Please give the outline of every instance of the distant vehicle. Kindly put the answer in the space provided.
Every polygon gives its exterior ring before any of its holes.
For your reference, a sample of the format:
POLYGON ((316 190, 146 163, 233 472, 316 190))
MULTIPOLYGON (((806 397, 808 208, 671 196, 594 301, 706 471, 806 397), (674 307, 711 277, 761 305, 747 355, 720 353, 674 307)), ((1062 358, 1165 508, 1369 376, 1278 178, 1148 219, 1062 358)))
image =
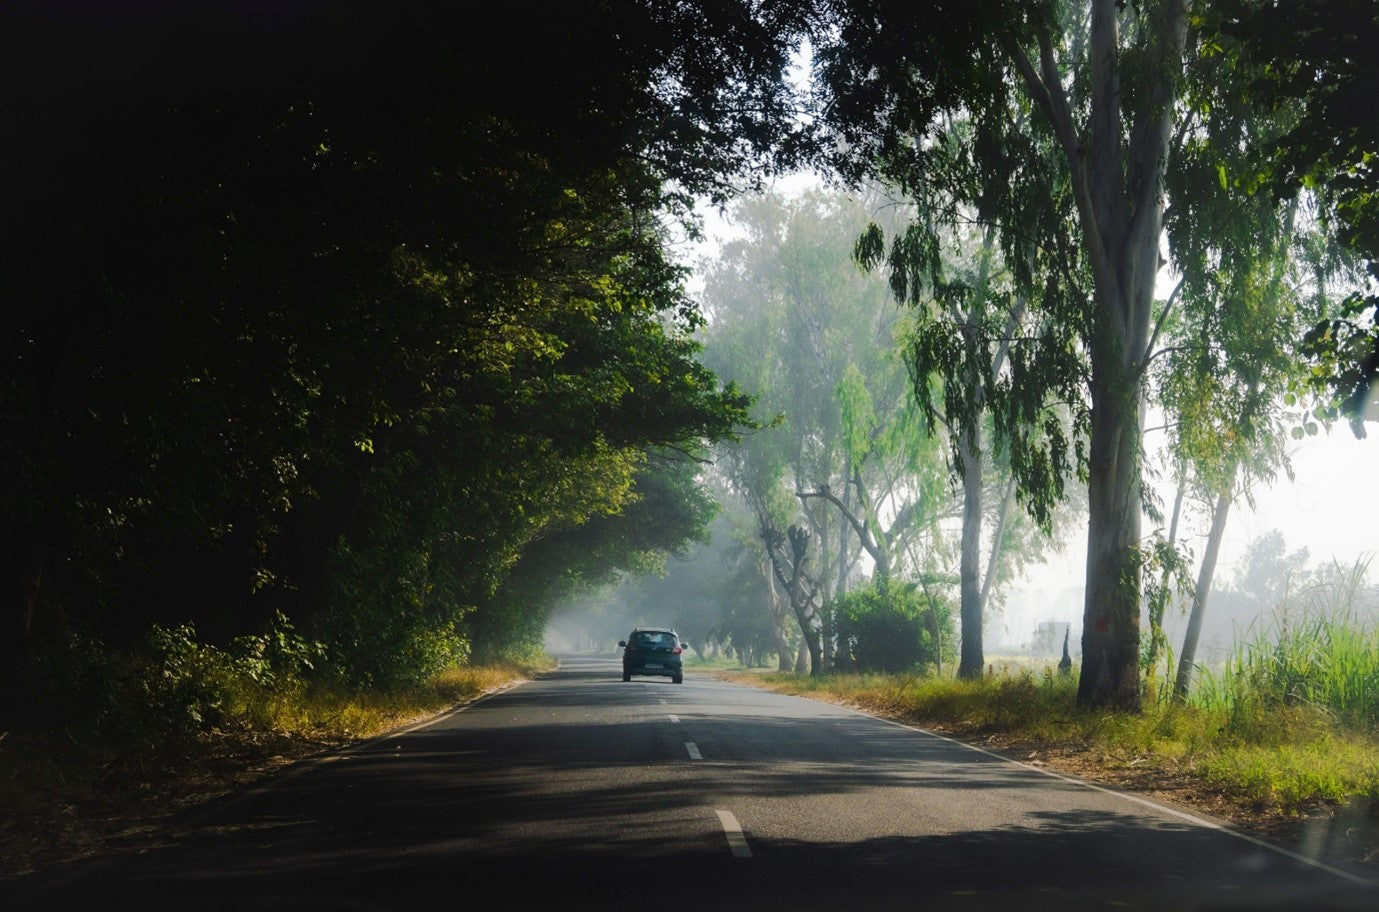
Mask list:
POLYGON ((633 675, 671 677, 674 684, 683 683, 682 660, 683 645, 676 631, 672 628, 636 627, 625 641, 619 641, 618 645, 624 649, 622 660, 624 682, 630 681, 633 675))

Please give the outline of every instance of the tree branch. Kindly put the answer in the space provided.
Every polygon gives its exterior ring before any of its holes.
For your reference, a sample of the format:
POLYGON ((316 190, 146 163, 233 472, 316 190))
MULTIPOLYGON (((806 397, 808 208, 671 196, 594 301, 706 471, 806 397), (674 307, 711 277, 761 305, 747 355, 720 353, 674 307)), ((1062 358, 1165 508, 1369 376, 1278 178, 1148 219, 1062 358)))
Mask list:
POLYGON ((649 453, 651 457, 665 460, 669 462, 682 462, 689 461, 701 465, 716 465, 715 459, 697 456, 686 447, 677 444, 656 444, 656 450, 649 453), (661 450, 669 450, 685 458, 681 459, 658 451, 661 450))
POLYGON ((870 530, 865 524, 861 523, 843 502, 826 487, 822 487, 818 491, 812 492, 800 490, 795 491, 796 496, 802 500, 812 497, 824 498, 835 505, 852 526, 867 551, 875 558, 877 557, 876 547, 870 530))
POLYGON ((1186 280, 1186 275, 1179 281, 1170 294, 1156 322, 1141 358, 1139 366, 1133 376, 1133 382, 1137 384, 1146 371, 1148 366, 1154 355, 1154 348, 1157 343, 1166 320, 1173 307, 1186 280))
POLYGON ((1027 303, 1023 293, 1017 300, 1016 306, 1008 315, 1005 333, 998 345, 997 350, 992 360, 990 375, 993 380, 999 375, 1008 352, 1015 330, 1022 321, 1027 303))

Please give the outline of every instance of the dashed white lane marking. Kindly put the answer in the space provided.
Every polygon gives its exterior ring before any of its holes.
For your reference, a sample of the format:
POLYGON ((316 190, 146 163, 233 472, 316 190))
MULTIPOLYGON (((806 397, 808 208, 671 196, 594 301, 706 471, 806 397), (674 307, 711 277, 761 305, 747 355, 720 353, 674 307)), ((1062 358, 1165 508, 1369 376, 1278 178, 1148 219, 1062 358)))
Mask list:
POLYGON ((685 742, 685 746, 688 752, 690 759, 695 760, 701 760, 702 758, 699 750, 693 742, 685 742))
POLYGON ((668 701, 662 698, 659 698, 657 702, 661 705, 668 705, 668 701))
POLYGON ((669 719, 674 723, 679 724, 680 720, 676 714, 670 714, 669 719))
POLYGON ((733 856, 745 858, 753 857, 740 824, 736 818, 730 811, 724 810, 715 810, 730 847, 733 856))

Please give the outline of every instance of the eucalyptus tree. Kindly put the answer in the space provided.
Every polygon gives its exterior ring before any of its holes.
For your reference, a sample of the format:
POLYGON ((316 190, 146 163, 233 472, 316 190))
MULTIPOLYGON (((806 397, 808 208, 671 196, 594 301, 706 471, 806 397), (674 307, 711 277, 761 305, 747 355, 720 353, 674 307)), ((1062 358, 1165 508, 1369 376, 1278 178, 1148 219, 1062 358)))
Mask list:
POLYGON ((858 571, 859 551, 881 582, 896 573, 906 542, 947 510, 948 497, 935 456, 936 442, 922 431, 906 394, 906 370, 898 357, 903 323, 881 280, 862 274, 848 257, 854 237, 874 214, 878 201, 809 192, 793 200, 769 198, 744 201, 735 212, 746 237, 726 244, 706 274, 705 300, 709 319, 705 359, 720 376, 758 394, 759 419, 780 415, 777 425, 749 435, 734 458, 736 488, 755 506, 761 518, 764 543, 778 571, 778 583, 795 606, 816 671, 826 662, 827 605, 858 571), (789 508, 779 499, 779 490, 797 501, 789 508))
MULTIPOLYGON (((770 260, 742 262, 752 248, 741 243, 728 250, 704 296, 708 322, 705 359, 720 376, 730 377, 754 393, 753 413, 757 424, 737 445, 720 448, 713 476, 725 490, 724 496, 737 499, 751 515, 752 535, 764 559, 762 568, 767 584, 761 609, 773 619, 778 645, 787 642, 786 615, 777 609, 785 603, 802 629, 814 623, 806 606, 795 602, 782 603, 775 583, 779 554, 770 544, 783 539, 783 530, 793 519, 793 503, 783 490, 793 453, 801 452, 784 430, 789 364, 776 356, 774 345, 781 335, 779 311, 765 284, 760 292, 753 285, 761 269, 775 270, 770 260)), ((784 646, 778 650, 779 670, 789 670, 792 661, 784 646)), ((762 209, 763 217, 772 210, 762 209)))
POLYGON ((833 389, 833 402, 841 422, 840 459, 832 474, 822 472, 809 481, 798 477, 794 493, 820 540, 821 552, 827 552, 834 518, 838 523, 831 569, 825 568, 821 583, 826 633, 832 634, 832 599, 846 592, 862 561, 869 561, 872 582, 883 598, 890 590, 890 580, 918 569, 907 559, 915 549, 940 534, 940 523, 952 516, 952 499, 941 470, 941 439, 924 427, 914 403, 906 393, 906 377, 901 362, 908 330, 903 320, 894 324, 889 345, 878 335, 873 363, 849 361, 833 389))
MULTIPOLYGON (((964 117, 977 127, 970 140, 970 168, 943 185, 959 188, 984 224, 994 225, 1006 265, 1014 271, 1015 286, 1085 358, 1086 454, 1050 446, 1034 474, 1015 466, 1019 489, 1028 497, 1053 490, 1075 463, 1087 474, 1089 504, 1087 577, 1079 703, 1139 707, 1139 625, 1143 562, 1142 414, 1158 316, 1166 312, 1157 292, 1165 229, 1165 173, 1188 111, 1183 105, 1185 62, 1215 40, 1201 19, 1190 19, 1186 0, 1125 4, 1104 0, 1081 3, 929 3, 897 5, 860 0, 835 6, 837 26, 818 47, 819 73, 831 99, 824 115, 840 135, 853 174, 880 172, 913 191, 945 178, 947 124, 964 117), (1031 190, 1044 200, 1044 217, 1028 203, 1031 190)), ((1041 382, 1071 389, 1074 373, 1056 370, 1041 382)), ((1077 357, 1045 364, 1078 367, 1077 357)))
MULTIPOLYGON (((951 497, 937 468, 939 439, 923 427, 903 388, 903 375, 893 370, 887 381, 874 391, 855 362, 848 365, 834 391, 842 422, 842 470, 835 479, 829 478, 795 491, 807 513, 812 502, 830 504, 846 524, 840 538, 845 543, 849 528, 871 563, 871 575, 879 591, 885 591, 891 579, 905 570, 906 545, 951 515, 951 497)), ((846 549, 840 549, 836 592, 843 589, 856 557, 846 549)), ((884 356, 896 359, 901 349, 893 349, 884 356)), ((815 528, 827 528, 822 521, 814 521, 815 528)))
MULTIPOLYGON (((1351 257, 1345 256, 1314 192, 1304 191, 1280 205, 1273 194, 1259 192, 1258 149, 1273 148, 1299 123, 1299 113, 1291 109, 1261 110, 1250 89, 1264 74, 1241 55, 1237 42, 1226 35, 1202 44, 1190 64, 1166 181, 1171 202, 1166 231, 1179 282, 1161 310, 1154 332, 1164 344, 1155 354, 1155 388, 1169 428, 1169 448, 1180 470, 1180 486, 1190 485, 1206 503, 1211 517, 1174 684, 1175 697, 1182 699, 1188 688, 1219 549, 1232 502, 1288 468, 1285 442, 1318 432, 1325 407, 1308 414, 1292 391, 1306 388, 1313 373, 1298 348, 1306 329, 1336 312, 1337 300, 1360 282, 1351 257)), ((1161 597, 1152 613, 1148 663, 1152 667, 1162 646, 1161 597)))
MULTIPOLYGON (((1226 260, 1243 251, 1248 259, 1236 263, 1239 273, 1219 261, 1210 268, 1210 281, 1182 294, 1187 306, 1204 306, 1200 319, 1167 333, 1167 346, 1157 372, 1160 403, 1169 422, 1169 449, 1181 467, 1180 486, 1193 489, 1208 506, 1210 522, 1193 596, 1185 640, 1181 646, 1174 690, 1179 698, 1185 694, 1219 551, 1232 502, 1242 496, 1248 498, 1253 482, 1270 480, 1281 470, 1287 470, 1285 418, 1281 391, 1299 369, 1287 344, 1299 322, 1295 289, 1288 281, 1287 236, 1266 241, 1274 250, 1260 250, 1241 240, 1239 247, 1231 248, 1229 233, 1221 233, 1211 247, 1226 260)), ((1152 610, 1148 665, 1151 674, 1162 642, 1161 615, 1152 610)))
POLYGON ((780 671, 792 668, 786 610, 795 622, 809 656, 811 673, 822 673, 824 623, 818 597, 820 589, 817 573, 810 571, 810 531, 794 521, 798 508, 783 484, 784 463, 773 458, 776 440, 759 447, 750 434, 741 444, 721 449, 718 470, 728 495, 740 499, 747 507, 753 528, 750 537, 760 558, 757 565, 766 582, 757 600, 758 611, 771 619, 780 671))
MULTIPOLYGON (((1010 470, 1008 483, 996 482, 994 510, 983 508, 990 500, 986 435, 991 424, 1008 468, 1018 464, 1027 475, 1051 452, 1065 446, 1065 430, 1047 386, 1027 383, 1032 363, 1041 366, 1040 378, 1077 375, 1073 346, 1032 329, 1028 346, 1016 348, 1018 362, 1008 371, 1008 359, 1026 316, 1027 298, 1017 290, 994 239, 994 227, 980 225, 980 212, 962 202, 962 175, 971 171, 970 143, 955 139, 955 134, 972 134, 972 123, 951 123, 930 151, 934 159, 948 159, 928 174, 908 173, 902 177, 924 215, 886 242, 885 232, 875 223, 859 238, 854 255, 865 268, 887 267, 893 296, 916 314, 907 345, 912 389, 931 435, 941 423, 950 445, 949 465, 963 492, 959 574, 961 637, 960 677, 979 677, 985 669, 983 632, 986 608, 1000 561, 1007 522, 1017 487, 1017 473, 1010 470), (988 511, 994 525, 983 569, 982 542, 988 511), (1029 359, 1027 348, 1042 348, 1037 358, 1029 359)), ((1047 533, 1057 495, 1025 499, 1047 533)), ((1053 472, 1047 476, 1056 488, 1062 480, 1053 472)), ((1065 400, 1077 402, 1074 389, 1065 400)))

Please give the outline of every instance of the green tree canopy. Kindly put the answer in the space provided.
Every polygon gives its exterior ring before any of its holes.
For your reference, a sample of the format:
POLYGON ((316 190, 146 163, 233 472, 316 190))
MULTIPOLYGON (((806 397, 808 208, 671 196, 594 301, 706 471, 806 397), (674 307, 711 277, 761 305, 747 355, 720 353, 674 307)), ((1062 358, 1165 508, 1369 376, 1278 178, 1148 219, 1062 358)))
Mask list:
MULTIPOLYGON (((818 69, 828 99, 823 120, 838 135, 844 175, 879 174, 926 204, 939 224, 953 213, 973 212, 979 225, 992 227, 1015 290, 1029 301, 1032 326, 1049 326, 1055 345, 1024 360, 1011 348, 1011 376, 1026 370, 1040 395, 1009 400, 1042 403, 1084 381, 1078 374, 1085 357, 1085 383, 1072 412, 1084 416, 1089 503, 1088 562, 1079 699, 1083 704, 1138 708, 1143 514, 1147 505, 1142 474, 1143 414, 1149 367, 1166 307, 1158 292, 1164 241, 1188 222, 1171 216, 1189 200, 1172 153, 1186 143, 1226 144, 1238 140, 1231 121, 1204 119, 1189 92, 1189 67, 1219 46, 1219 32, 1183 0, 1127 4, 1104 0, 1083 3, 1023 2, 897 4, 874 0, 831 5, 835 29, 819 37, 818 69)), ((1029 462, 1022 488, 1055 491, 1062 474, 1077 466, 1069 448, 1052 448, 1053 460, 1029 462)), ((926 276, 939 260, 934 231, 919 230, 904 264, 926 276)), ((1169 257, 1183 257, 1183 248, 1169 241, 1169 257)))
MULTIPOLYGON (((139 637, 146 622, 192 620, 217 639, 256 629, 283 608, 345 661, 431 643, 400 674, 461 653, 473 637, 531 637, 546 605, 522 601, 510 587, 517 567, 532 569, 522 585, 558 592, 553 576, 595 577, 695 536, 709 515, 689 476, 666 467, 664 458, 731 435, 746 422, 746 396, 723 388, 697 360, 699 316, 662 244, 668 218, 684 217, 690 194, 724 195, 737 174, 796 149, 784 82, 789 24, 745 1, 712 10, 623 0, 614 3, 506 4, 477 16, 462 4, 384 3, 7 8, 0 26, 0 169, 8 179, 0 452, 5 649, 11 653, 80 628, 113 640, 139 637), (511 623, 490 623, 500 604, 519 606, 511 623)), ((354 667, 357 676, 379 681, 384 668, 354 667)))
POLYGON ((1278 196, 1292 196, 1304 188, 1320 198, 1341 239, 1368 262, 1370 283, 1356 287, 1340 309, 1318 320, 1304 338, 1304 350, 1317 369, 1311 383, 1313 390, 1329 397, 1331 415, 1349 417, 1355 435, 1364 436, 1364 421, 1379 417, 1379 303, 1373 282, 1379 279, 1379 177, 1379 125, 1369 113, 1379 89, 1379 63, 1373 50, 1379 42, 1379 10, 1367 0, 1301 0, 1275 4, 1258 0, 1227 0, 1213 5, 1208 15, 1253 77, 1245 94, 1270 114, 1286 114, 1292 125, 1284 135, 1260 137, 1248 147, 1255 157, 1254 180, 1278 196))

